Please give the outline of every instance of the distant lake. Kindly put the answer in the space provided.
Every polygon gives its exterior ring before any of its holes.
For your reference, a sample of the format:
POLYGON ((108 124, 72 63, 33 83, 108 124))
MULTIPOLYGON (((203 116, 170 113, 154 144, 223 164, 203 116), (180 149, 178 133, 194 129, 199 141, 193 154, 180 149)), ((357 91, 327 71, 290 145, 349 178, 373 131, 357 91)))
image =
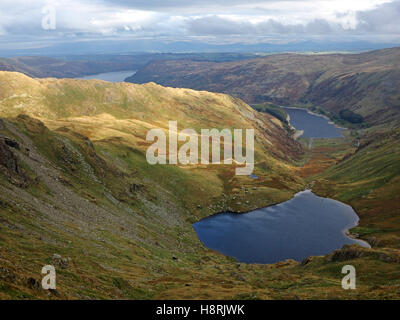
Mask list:
POLYGON ((89 80, 94 79, 112 82, 124 82, 125 79, 135 74, 137 70, 133 70, 129 71, 122 71, 103 73, 76 78, 78 79, 85 80, 89 80))
POLYGON ((366 242, 348 237, 344 231, 357 225, 359 220, 358 216, 350 206, 335 200, 319 197, 308 190, 297 194, 290 200, 280 204, 260 209, 244 214, 223 213, 211 216, 193 224, 194 229, 204 245, 225 255, 236 258, 239 262, 252 263, 273 263, 287 259, 292 259, 300 261, 309 256, 315 256, 328 254, 346 244, 358 244, 362 246, 369 247, 366 242))
POLYGON ((331 123, 329 119, 325 117, 318 115, 312 113, 304 109, 291 108, 283 107, 289 116, 290 118, 290 124, 298 130, 305 131, 300 137, 309 138, 338 138, 343 137, 341 131, 342 129, 337 127, 335 124, 331 123))

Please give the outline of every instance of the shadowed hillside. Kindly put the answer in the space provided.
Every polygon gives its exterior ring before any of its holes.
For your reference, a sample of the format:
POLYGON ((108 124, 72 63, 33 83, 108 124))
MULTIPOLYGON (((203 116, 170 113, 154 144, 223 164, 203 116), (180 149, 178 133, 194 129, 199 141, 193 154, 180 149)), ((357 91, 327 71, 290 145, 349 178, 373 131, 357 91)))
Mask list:
POLYGON ((320 107, 336 116, 341 110, 348 109, 363 116, 368 123, 373 124, 400 121, 400 95, 398 89, 400 85, 400 48, 393 48, 359 54, 337 54, 321 55, 287 54, 274 55, 261 58, 235 62, 222 63, 187 61, 156 61, 148 64, 127 80, 134 83, 145 83, 151 81, 168 86, 194 88, 192 89, 227 93, 240 98, 249 103, 271 102, 286 105, 299 105, 320 107))

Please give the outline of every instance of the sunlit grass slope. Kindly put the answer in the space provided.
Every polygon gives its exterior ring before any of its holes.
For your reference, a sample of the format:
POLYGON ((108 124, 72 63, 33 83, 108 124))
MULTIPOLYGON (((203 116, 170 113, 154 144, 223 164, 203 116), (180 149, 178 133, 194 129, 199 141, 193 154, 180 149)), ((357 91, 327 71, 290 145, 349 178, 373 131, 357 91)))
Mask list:
POLYGON ((165 88, 151 83, 146 85, 116 84, 98 81, 58 80, 52 79, 36 80, 17 73, 2 72, 0 76, 0 115, 3 119, 0 124, 0 299, 164 299, 224 299, 397 298, 400 293, 398 280, 400 253, 394 248, 361 249, 356 247, 346 248, 325 257, 314 257, 302 263, 287 261, 271 265, 245 265, 206 249, 197 238, 191 224, 205 216, 222 211, 246 211, 286 200, 307 185, 292 163, 299 163, 302 151, 278 119, 255 111, 241 101, 225 95, 181 89, 165 88), (147 130, 157 127, 167 129, 169 120, 178 120, 179 130, 186 128, 254 128, 256 132, 256 174, 260 179, 234 175, 235 166, 207 165, 187 166, 149 165, 144 155, 149 143, 145 139, 147 130), (344 291, 341 287, 341 266, 351 263, 356 266, 359 276, 357 292, 344 291), (57 272, 57 290, 50 292, 40 289, 41 269, 46 264, 55 265, 57 272), (380 269, 380 274, 368 272, 380 269))

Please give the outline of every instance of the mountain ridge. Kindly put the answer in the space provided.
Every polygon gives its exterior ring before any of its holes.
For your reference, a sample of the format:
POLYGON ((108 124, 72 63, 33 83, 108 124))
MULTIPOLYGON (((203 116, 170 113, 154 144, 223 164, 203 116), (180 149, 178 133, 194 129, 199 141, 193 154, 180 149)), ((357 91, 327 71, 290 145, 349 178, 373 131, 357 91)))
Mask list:
POLYGON ((396 121, 400 119, 400 99, 396 90, 400 85, 400 48, 392 48, 357 54, 334 54, 318 55, 296 54, 281 54, 236 62, 220 63, 187 61, 156 61, 149 63, 126 81, 137 83, 143 83, 151 81, 167 86, 178 87, 184 87, 215 92, 224 92, 240 98, 251 104, 266 102, 289 105, 319 106, 335 115, 345 108, 361 114, 372 125, 396 121))

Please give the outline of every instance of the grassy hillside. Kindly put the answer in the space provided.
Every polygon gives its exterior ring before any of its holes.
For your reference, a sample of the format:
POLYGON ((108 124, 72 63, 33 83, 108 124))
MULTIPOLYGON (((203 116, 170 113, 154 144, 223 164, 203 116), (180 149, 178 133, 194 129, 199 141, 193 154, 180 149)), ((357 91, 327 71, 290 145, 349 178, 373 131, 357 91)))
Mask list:
POLYGON ((311 171, 302 175, 294 165, 302 156, 302 150, 277 118, 257 112, 241 101, 226 95, 182 89, 167 88, 151 83, 145 85, 115 84, 99 81, 58 80, 52 79, 36 80, 18 73, 0 72, 0 79, 0 140, 0 299, 206 299, 324 299, 399 298, 398 281, 400 253, 394 246, 366 249, 355 246, 344 248, 324 257, 312 257, 301 263, 290 260, 270 265, 246 265, 207 249, 198 240, 191 224, 206 216, 225 210, 245 211, 287 200, 296 192, 304 188, 311 171), (235 176, 233 166, 149 166, 143 154, 149 144, 145 139, 146 130, 156 127, 166 128, 170 119, 177 120, 181 128, 254 128, 256 132, 256 180, 246 176, 235 176), (358 269, 357 291, 344 291, 341 287, 341 267, 350 263, 358 269), (40 290, 41 269, 46 264, 56 265, 57 274, 57 291, 40 290))
POLYGON ((260 112, 267 113, 279 119, 282 123, 287 123, 287 118, 288 116, 285 110, 279 106, 271 103, 265 102, 266 103, 258 104, 253 106, 254 109, 260 112))
MULTIPOLYGON (((30 290, 29 278, 37 279, 41 264, 52 262, 54 254, 72 259, 59 262, 61 275, 60 294, 64 297, 112 297, 139 298, 154 297, 180 284, 181 280, 168 280, 170 274, 197 278, 196 266, 203 255, 209 255, 196 238, 191 223, 211 214, 224 210, 245 211, 289 199, 294 193, 304 188, 304 180, 294 177, 289 161, 299 155, 300 148, 273 117, 259 114, 241 101, 225 95, 166 88, 153 84, 141 86, 128 84, 113 84, 100 81, 52 80, 37 80, 18 73, 2 72, 0 76, 0 114, 9 120, 2 121, 0 134, 5 137, 1 145, 4 151, 1 164, 1 218, 3 222, 1 264, 16 281, 5 284, 0 291, 4 297, 30 297, 36 293, 30 290), (151 166, 146 161, 145 152, 150 143, 145 140, 146 132, 153 127, 167 128, 169 120, 178 120, 179 128, 254 128, 256 132, 256 172, 259 180, 234 175, 234 166, 151 166)), ((212 253, 210 260, 231 261, 212 253)), ((222 294, 232 298, 235 289, 222 294)), ((203 270, 204 277, 208 277, 208 270, 203 270)))
POLYGON ((399 103, 400 71, 400 48, 394 48, 359 54, 332 54, 322 55, 288 54, 273 55, 262 58, 223 63, 189 61, 156 61, 147 65, 126 81, 136 83, 142 83, 153 81, 163 85, 178 87, 183 87, 216 92, 224 92, 240 98, 248 103, 255 104, 265 102, 270 102, 285 105, 319 106, 337 116, 341 110, 347 109, 360 115, 370 124, 394 123, 400 121, 399 103))
POLYGON ((314 188, 318 194, 335 198, 352 205, 360 217, 360 226, 352 230, 353 233, 367 240, 376 246, 383 247, 388 246, 400 248, 400 169, 400 130, 396 129, 379 133, 375 132, 362 137, 360 147, 349 153, 335 165, 315 177, 314 188))

